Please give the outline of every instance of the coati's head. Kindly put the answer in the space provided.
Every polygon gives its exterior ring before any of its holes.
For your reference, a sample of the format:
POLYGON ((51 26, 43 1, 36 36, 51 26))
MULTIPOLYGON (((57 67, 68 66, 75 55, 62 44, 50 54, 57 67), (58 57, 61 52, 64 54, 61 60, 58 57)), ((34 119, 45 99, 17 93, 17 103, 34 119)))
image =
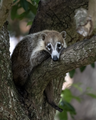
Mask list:
POLYGON ((49 31, 45 30, 44 34, 42 34, 42 37, 44 41, 45 50, 50 54, 52 59, 54 60, 52 61, 57 61, 59 59, 61 51, 64 50, 62 49, 67 47, 65 40, 66 34, 66 33, 67 32, 63 31, 60 33, 56 31, 51 30, 53 31, 49 31))

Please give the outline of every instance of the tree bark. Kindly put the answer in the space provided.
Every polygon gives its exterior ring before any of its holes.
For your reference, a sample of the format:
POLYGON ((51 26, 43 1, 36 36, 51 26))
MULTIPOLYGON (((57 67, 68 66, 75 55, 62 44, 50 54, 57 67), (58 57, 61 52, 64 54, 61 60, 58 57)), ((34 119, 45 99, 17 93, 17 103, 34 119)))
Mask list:
MULTIPOLYGON (((95 36, 88 40, 88 39, 79 42, 71 46, 64 50, 61 56, 60 61, 54 63, 50 58, 45 61, 39 66, 35 68, 32 72, 31 79, 28 83, 26 89, 28 92, 30 97, 28 98, 26 99, 29 99, 28 101, 28 105, 30 99, 31 98, 33 105, 31 104, 30 110, 32 106, 34 108, 35 108, 36 113, 39 119, 45 120, 48 118, 50 120, 52 120, 54 116, 55 112, 50 106, 45 104, 45 107, 44 104, 44 98, 43 93, 46 87, 50 81, 53 81, 53 83, 55 95, 54 96, 56 104, 60 98, 60 96, 59 96, 61 91, 62 85, 64 81, 64 75, 67 71, 68 72, 73 69, 83 66, 93 63, 96 59, 96 36, 95 36), (44 117, 39 113, 43 113, 43 115, 46 115, 46 119, 44 117)), ((36 61, 40 60, 38 56, 38 60, 36 61)), ((27 102, 26 103, 27 105, 27 102)))
POLYGON ((19 119, 20 120, 20 119, 29 120, 28 116, 25 115, 25 111, 23 106, 21 104, 19 100, 19 98, 13 82, 12 79, 11 65, 10 60, 9 43, 9 34, 7 28, 7 23, 8 25, 7 21, 4 25, 4 23, 6 20, 8 16, 9 12, 9 11, 11 8, 12 2, 14 1, 10 0, 2 0, 0 2, 2 1, 2 3, 0 7, 0 17, 1 15, 0 20, 0 120, 10 120, 8 119, 13 120, 13 119, 15 120, 19 119))
POLYGON ((33 28, 31 28, 29 33, 32 33, 40 31, 46 29, 56 30, 60 32, 65 30, 67 33, 67 38, 66 40, 68 45, 70 45, 78 41, 83 40, 83 36, 82 38, 79 34, 77 34, 76 30, 76 26, 74 18, 75 13, 76 9, 80 8, 81 7, 87 9, 88 7, 88 1, 90 0, 48 0, 44 1, 46 0, 41 0, 39 4, 37 14, 33 22, 32 27, 33 28))
POLYGON ((13 0, 5 0, 1 0, 0 2, 1 4, 1 1, 3 2, 2 3, 0 7, 0 17, 1 15, 0 20, 0 29, 1 29, 3 25, 6 21, 7 18, 9 14, 9 11, 11 8, 13 0))
MULTIPOLYGON (((76 68, 87 65, 94 62, 96 58, 95 55, 95 41, 96 37, 92 35, 89 39, 82 41, 84 38, 77 34, 76 31, 76 27, 74 18, 75 12, 75 10, 81 7, 88 9, 88 0, 83 1, 83 0, 59 0, 46 0, 48 1, 41 0, 39 4, 38 10, 37 14, 35 18, 32 26, 29 33, 32 33, 40 31, 46 29, 52 29, 60 31, 60 32, 64 30, 67 32, 67 36, 66 40, 68 45, 72 45, 63 52, 61 56, 61 58, 59 62, 54 63, 50 58, 41 64, 38 68, 36 67, 34 71, 32 73, 31 80, 28 84, 26 89, 31 92, 28 93, 37 97, 32 97, 33 101, 35 101, 35 104, 39 106, 39 104, 42 106, 43 106, 42 100, 43 98, 43 92, 46 87, 50 81, 53 81, 55 96, 54 94, 55 102, 58 103, 58 99, 56 102, 56 98, 60 98, 59 96, 60 94, 60 90, 64 81, 64 74, 69 71, 76 68), (77 43, 73 45, 72 44, 74 43, 77 43), (80 41, 82 42, 77 42, 80 41), (42 101, 38 101, 39 100, 40 100, 42 101), (94 47, 94 51, 93 49, 94 47)), ((51 120, 52 120, 55 112, 52 112, 52 109, 48 108, 50 107, 48 106, 44 108, 45 110, 43 111, 37 108, 38 113, 42 111, 42 113, 46 114, 46 119, 48 118, 51 120), (45 112, 49 110, 50 111, 48 116, 48 113, 45 112)), ((39 107, 39 108, 43 108, 44 107, 39 107)), ((40 118, 44 119, 41 117, 40 117, 40 118)))
MULTIPOLYGON (((58 99, 56 98, 60 98, 60 94, 63 82, 64 82, 64 74, 69 71, 78 67, 80 67, 86 63, 82 64, 80 63, 84 63, 82 61, 81 54, 83 54, 79 51, 84 48, 81 45, 81 44, 83 45, 85 44, 80 43, 80 46, 82 47, 80 49, 78 45, 78 53, 76 48, 75 50, 73 45, 72 49, 71 47, 70 47, 67 52, 62 55, 60 61, 56 63, 53 63, 52 60, 50 62, 50 58, 45 62, 37 68, 36 66, 35 70, 32 73, 31 80, 28 84, 26 88, 26 89, 31 92, 28 92, 30 96, 33 95, 31 100, 33 100, 37 106, 37 111, 38 114, 42 113, 47 115, 46 116, 44 119, 44 116, 39 116, 40 119, 45 120, 48 118, 50 120, 51 120, 54 118, 54 114, 55 114, 54 110, 48 106, 43 107, 43 92, 46 87, 50 81, 53 81, 54 89, 54 94, 55 102, 58 103, 58 99), (38 109, 39 108, 44 108, 42 109, 38 109), (77 62, 75 61, 78 60, 77 62)), ((76 27, 74 17, 75 14, 75 10, 82 6, 83 8, 87 8, 88 6, 88 0, 82 1, 84 0, 50 0, 44 1, 46 0, 41 0, 38 7, 38 11, 36 16, 34 20, 31 28, 29 33, 32 33, 40 31, 46 29, 53 29, 61 32, 61 31, 65 30, 67 33, 67 38, 66 40, 68 45, 70 45, 76 42, 85 39, 81 37, 76 33, 76 27)))
POLYGON ((25 115, 26 111, 25 111, 23 106, 21 104, 19 100, 19 98, 13 82, 12 79, 11 65, 10 60, 9 43, 9 35, 7 29, 7 27, 6 22, 0 31, 0 120, 15 120, 19 119, 24 120, 22 119, 27 120, 29 120, 27 116, 25 115))

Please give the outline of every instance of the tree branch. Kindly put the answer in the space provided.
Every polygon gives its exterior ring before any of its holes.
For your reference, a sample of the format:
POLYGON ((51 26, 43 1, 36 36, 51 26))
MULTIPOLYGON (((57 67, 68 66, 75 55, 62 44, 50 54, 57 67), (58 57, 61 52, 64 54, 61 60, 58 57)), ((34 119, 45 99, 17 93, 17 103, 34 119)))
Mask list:
MULTIPOLYGON (((69 70, 75 69, 79 67, 87 65, 91 63, 95 62, 96 58, 96 36, 94 36, 90 39, 87 39, 79 42, 69 47, 63 51, 61 56, 60 61, 56 62, 54 62, 49 58, 41 64, 35 68, 32 72, 31 76, 31 80, 28 83, 26 87, 27 92, 28 91, 30 97, 32 97, 27 99, 30 99, 26 101, 29 103, 27 104, 32 103, 30 104, 34 103, 37 112, 39 114, 43 112, 45 111, 44 115, 45 114, 48 115, 48 114, 46 114, 47 109, 50 109, 49 116, 50 115, 51 115, 52 110, 50 110, 53 109, 48 106, 46 108, 46 104, 44 107, 44 103, 43 99, 44 99, 43 93, 46 87, 50 81, 53 81, 54 90, 56 94, 54 95, 60 94, 61 89, 58 88, 61 88, 64 81, 64 75, 65 73, 71 71, 69 70), (42 111, 42 109, 39 109, 40 107, 45 109, 46 110, 42 111), (30 103, 29 101, 31 99, 30 103)), ((41 58, 38 57, 37 61, 40 61, 42 57, 47 56, 47 53, 44 53, 41 57, 41 58)), ((55 103, 56 101, 57 103, 60 98, 54 97, 55 99, 55 103), (56 99, 57 98, 57 100, 56 99)), ((41 115, 40 117, 42 117, 41 115)))
POLYGON ((79 67, 87 65, 92 63, 95 62, 96 58, 96 36, 94 36, 90 39, 87 39, 79 42, 69 47, 64 50, 61 56, 60 61, 56 62, 53 62, 50 58, 45 61, 35 69, 34 70, 31 77, 32 83, 31 85, 29 82, 28 86, 34 85, 32 87, 32 92, 35 93, 34 90, 35 92, 36 87, 41 88, 37 90, 39 94, 42 90, 43 92, 45 88, 47 84, 47 83, 52 79, 55 79, 58 77, 56 76, 61 76, 66 73, 73 69, 79 68, 79 67), (33 84, 34 82, 38 83, 37 85, 33 84), (36 75, 37 72, 39 72, 37 76, 36 75), (49 80, 47 82, 47 79, 49 80), (44 80, 45 79, 46 79, 46 81, 44 80), (44 87, 39 87, 42 86, 44 87), (50 80, 49 78, 51 78, 50 80), (57 73, 59 74, 56 74, 57 73))
MULTIPOLYGON (((43 93, 46 87, 50 81, 53 81, 55 96, 54 94, 55 102, 59 102, 58 101, 60 97, 58 97, 60 93, 61 88, 64 81, 64 74, 69 71, 76 68, 87 65, 94 62, 96 58, 96 36, 93 36, 92 38, 85 40, 83 40, 84 38, 78 35, 76 31, 76 27, 74 19, 75 11, 77 9, 81 7, 87 9, 89 0, 46 0, 41 0, 39 4, 38 10, 37 14, 35 18, 32 26, 29 33, 32 33, 40 31, 46 29, 53 29, 61 32, 61 31, 65 30, 67 33, 67 38, 66 40, 68 45, 72 45, 63 51, 59 62, 53 62, 50 58, 45 61, 33 70, 31 75, 31 79, 28 83, 26 87, 26 89, 31 97, 32 102, 35 103, 35 107, 38 112, 38 114, 42 113, 47 115, 46 117, 53 119, 49 116, 52 116, 52 112, 54 113, 50 107, 45 105, 44 107, 43 103, 44 105, 43 97, 43 93), (40 109, 38 108, 44 108, 45 110, 40 109), (80 41, 82 42, 77 42, 80 41), (75 43, 77 44, 72 44, 75 43), (37 108, 36 106, 37 104, 37 108)), ((45 118, 41 116, 39 117, 43 120, 45 118)), ((46 56, 47 52, 46 54, 43 54, 43 57, 46 56)), ((39 63, 41 61, 39 58, 40 56, 38 58, 39 63)))
POLYGON ((9 36, 6 23, 5 23, 1 30, 0 31, 0 119, 4 119, 9 120, 7 119, 12 119, 16 120, 17 118, 19 119, 23 119, 23 118, 27 120, 29 120, 28 116, 26 115, 25 114, 25 110, 22 106, 19 100, 16 89, 15 88, 14 83, 12 79, 12 75, 10 63, 10 59, 9 44, 9 36))
POLYGON ((2 1, 2 4, 0 10, 0 29, 1 29, 3 25, 6 21, 7 18, 9 14, 9 10, 11 9, 11 6, 13 2, 13 0, 2 0, 4 1, 0 0, 2 1))

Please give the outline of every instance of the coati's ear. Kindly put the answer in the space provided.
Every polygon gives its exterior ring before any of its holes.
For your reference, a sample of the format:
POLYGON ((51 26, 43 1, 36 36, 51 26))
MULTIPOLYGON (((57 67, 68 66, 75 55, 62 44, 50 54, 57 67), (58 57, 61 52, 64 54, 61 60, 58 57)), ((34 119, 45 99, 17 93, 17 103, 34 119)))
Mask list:
POLYGON ((41 36, 42 40, 45 40, 45 37, 48 36, 44 33, 41 33, 41 36))
POLYGON ((63 38, 66 38, 66 31, 63 31, 59 34, 61 34, 63 38))
POLYGON ((63 30, 60 34, 62 35, 64 44, 63 45, 64 48, 67 48, 67 45, 65 40, 66 36, 66 32, 64 31, 63 30))

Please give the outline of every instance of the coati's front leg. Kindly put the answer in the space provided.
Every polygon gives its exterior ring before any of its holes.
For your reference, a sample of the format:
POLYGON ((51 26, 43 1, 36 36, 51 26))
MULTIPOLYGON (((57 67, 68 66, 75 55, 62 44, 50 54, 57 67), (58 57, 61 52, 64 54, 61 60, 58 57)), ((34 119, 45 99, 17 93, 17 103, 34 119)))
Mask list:
POLYGON ((53 96, 54 98, 54 93, 52 81, 50 81, 46 88, 44 92, 46 97, 47 102, 54 108, 60 112, 64 111, 62 110, 64 109, 59 108, 54 102, 53 96))
MULTIPOLYGON (((51 80, 45 89, 44 94, 45 94, 46 100, 55 109, 61 112, 64 110, 58 107, 54 102, 53 96, 54 96, 53 84, 53 85, 51 80)), ((37 63, 40 64, 42 60, 44 60, 44 58, 43 57, 45 57, 44 52, 45 54, 47 54, 46 57, 49 55, 46 53, 46 51, 37 52, 35 53, 34 57, 32 57, 31 61, 34 66, 37 66, 37 63), (42 52, 44 53, 42 54, 42 52), (38 56, 38 59, 37 56, 38 56), (36 57, 35 56, 36 56, 36 57)))

